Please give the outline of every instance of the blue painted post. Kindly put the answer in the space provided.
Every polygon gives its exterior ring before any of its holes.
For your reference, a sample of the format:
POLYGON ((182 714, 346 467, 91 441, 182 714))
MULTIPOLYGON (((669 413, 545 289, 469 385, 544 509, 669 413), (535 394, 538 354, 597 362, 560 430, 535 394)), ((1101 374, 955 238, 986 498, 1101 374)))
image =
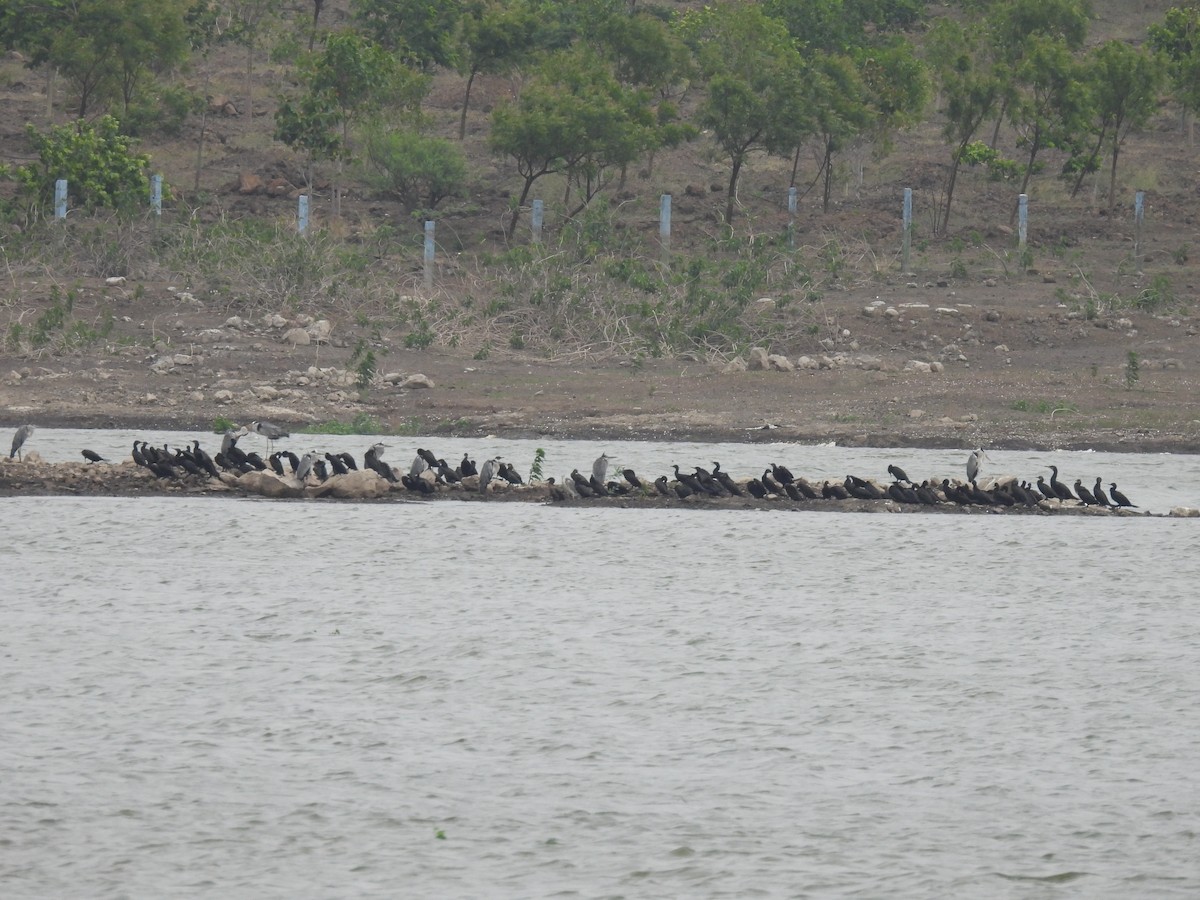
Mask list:
POLYGON ((302 235, 306 234, 309 222, 309 197, 305 194, 300 194, 298 200, 298 233, 302 235))
POLYGON ((535 243, 541 243, 542 239, 542 235, 544 212, 544 202, 540 199, 534 199, 532 207, 532 238, 535 243))
POLYGON ((426 289, 431 290, 433 286, 433 275, 435 256, 435 222, 431 220, 426 220, 424 228, 424 280, 426 289))
POLYGON ((908 273, 910 269, 910 259, 912 224, 913 208, 911 188, 904 188, 903 200, 902 273, 908 273))
POLYGON ((1140 263, 1142 240, 1142 231, 1144 219, 1144 191, 1139 190, 1135 194, 1135 226, 1134 257, 1135 267, 1140 267, 1140 263))
POLYGON ((67 213, 67 187, 68 183, 66 179, 58 179, 55 183, 55 218, 61 220, 65 220, 67 213))
POLYGON ((788 247, 793 250, 795 246, 794 225, 797 209, 797 188, 793 186, 788 189, 788 198, 787 203, 789 216, 788 231, 788 247))
POLYGON ((151 202, 152 212, 157 216, 161 216, 162 208, 162 188, 163 178, 161 174, 156 174, 151 177, 151 202))
POLYGON ((660 244, 663 262, 669 262, 671 238, 671 194, 662 194, 660 200, 660 244))
POLYGON ((1022 251, 1026 248, 1027 240, 1028 212, 1028 195, 1023 193, 1019 195, 1018 224, 1018 239, 1019 247, 1022 251))

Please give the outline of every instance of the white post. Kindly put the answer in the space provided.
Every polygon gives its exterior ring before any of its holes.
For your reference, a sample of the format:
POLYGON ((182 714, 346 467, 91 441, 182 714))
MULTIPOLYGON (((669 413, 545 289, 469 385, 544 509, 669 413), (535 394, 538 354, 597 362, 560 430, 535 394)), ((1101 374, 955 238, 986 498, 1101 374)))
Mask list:
POLYGON ((793 186, 788 188, 788 197, 787 204, 789 216, 788 231, 788 243, 789 249, 794 249, 795 245, 794 225, 797 208, 797 188, 793 186))
POLYGON ((544 214, 544 204, 542 199, 534 199, 532 206, 532 239, 534 243, 541 243, 542 239, 542 234, 544 214))
POLYGON ((1022 251, 1026 248, 1027 240, 1028 210, 1028 198, 1027 194, 1021 193, 1019 197, 1018 228, 1018 239, 1019 247, 1022 251))
POLYGON ((669 262, 671 238, 671 194, 662 194, 660 200, 660 243, 663 261, 669 262))
POLYGON ((433 286, 433 275, 435 256, 435 222, 431 220, 426 220, 424 228, 424 280, 426 289, 431 290, 433 286))
POLYGON ((300 194, 298 200, 298 233, 302 235, 306 234, 309 222, 309 197, 305 194, 300 194))
POLYGON ((1135 267, 1140 268, 1140 263, 1142 244, 1142 234, 1144 218, 1144 191, 1139 190, 1135 194, 1135 224, 1134 257, 1135 267))
POLYGON ((68 183, 66 179, 58 179, 55 183, 55 218, 61 220, 65 220, 67 213, 67 191, 68 183))
POLYGON ((156 174, 151 177, 151 202, 152 212, 157 216, 161 216, 162 208, 162 192, 163 176, 160 174, 156 174))
POLYGON ((902 273, 908 273, 910 269, 910 255, 913 211, 912 188, 905 188, 903 196, 903 213, 902 262, 902 273))

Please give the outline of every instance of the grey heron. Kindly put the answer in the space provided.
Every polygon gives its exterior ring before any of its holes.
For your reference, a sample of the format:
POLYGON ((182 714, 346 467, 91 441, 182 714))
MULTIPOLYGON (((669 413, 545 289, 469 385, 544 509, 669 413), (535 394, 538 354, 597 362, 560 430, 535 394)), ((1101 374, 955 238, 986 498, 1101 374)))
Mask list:
POLYGON ((290 433, 282 428, 271 423, 263 421, 255 421, 250 424, 249 429, 263 437, 268 441, 268 452, 273 452, 273 445, 274 441, 290 437, 290 433))
POLYGON ((593 462, 592 472, 593 476, 601 483, 605 482, 608 468, 608 460, 612 458, 603 453, 593 462))
POLYGON ((966 466, 967 481, 975 481, 981 469, 983 461, 989 459, 982 447, 970 453, 966 466))
POLYGON ((499 470, 500 462, 501 457, 495 457, 485 461, 479 469, 479 492, 485 492, 489 483, 493 480, 499 470))
POLYGON ((315 451, 310 451, 300 458, 300 462, 295 472, 295 477, 303 484, 311 473, 315 464, 319 457, 315 451))
POLYGON ((364 456, 364 464, 366 468, 370 468, 390 482, 396 482, 397 479, 389 464, 385 463, 381 458, 386 447, 383 443, 377 442, 368 449, 364 456))
POLYGON ((23 455, 19 456, 22 447, 35 430, 35 426, 31 424, 24 424, 18 428, 13 437, 9 459, 16 457, 23 460, 23 455))
POLYGON ((429 465, 424 456, 419 453, 413 460, 408 473, 411 477, 416 477, 429 468, 429 465))

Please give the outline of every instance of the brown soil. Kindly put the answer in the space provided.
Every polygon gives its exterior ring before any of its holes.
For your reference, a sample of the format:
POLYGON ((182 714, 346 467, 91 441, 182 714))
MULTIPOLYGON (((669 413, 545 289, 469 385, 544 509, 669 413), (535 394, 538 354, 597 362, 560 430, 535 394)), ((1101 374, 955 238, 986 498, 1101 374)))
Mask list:
MULTIPOLYGON (((95 323, 109 310, 119 318, 111 335, 72 350, 28 352, 0 341, 0 425, 209 427, 218 415, 240 423, 261 417, 292 427, 367 414, 391 431, 474 435, 823 441, 876 446, 1087 448, 1200 452, 1200 323, 1194 314, 1200 225, 1196 217, 1196 152, 1180 134, 1177 113, 1167 107, 1144 135, 1133 136, 1123 152, 1120 208, 1109 216, 1091 184, 1074 200, 1048 175, 1034 181, 1029 269, 1018 266, 1008 223, 1014 189, 964 172, 948 236, 917 245, 909 276, 898 271, 898 197, 906 185, 917 191, 919 230, 938 201, 948 154, 935 122, 898 140, 894 152, 879 162, 864 156, 864 183, 842 187, 833 209, 823 214, 813 196, 803 198, 796 240, 811 252, 835 235, 854 252, 846 276, 822 280, 819 334, 768 350, 791 357, 844 354, 851 364, 827 370, 722 374, 723 359, 652 359, 586 354, 555 359, 493 349, 486 359, 443 345, 415 352, 392 340, 380 372, 424 373, 436 386, 415 391, 377 382, 365 392, 308 372, 310 367, 352 369, 352 348, 368 332, 350 317, 305 304, 312 318, 330 317, 334 328, 328 344, 293 347, 257 316, 242 328, 224 327, 230 308, 203 297, 182 303, 162 280, 134 280, 112 287, 95 275, 9 267, 0 292, 0 326, 27 325, 54 303, 49 285, 75 290, 74 320, 95 323), (1132 263, 1132 191, 1135 186, 1147 189, 1147 217, 1138 264, 1132 263), (1159 276, 1175 298, 1151 313, 1130 305, 1159 276), (945 364, 940 375, 904 371, 913 359, 945 364), (899 314, 866 316, 863 308, 879 299, 899 314), (1139 356, 1138 381, 1126 383, 1129 351, 1139 356)), ((293 215, 295 199, 237 193, 238 173, 298 177, 295 157, 267 137, 284 69, 259 63, 253 114, 213 118, 200 195, 183 190, 180 202, 205 197, 204 215, 293 215)), ((657 161, 654 173, 634 175, 626 198, 631 227, 651 231, 659 193, 675 194, 677 247, 684 253, 715 232, 725 168, 700 140, 657 161)), ((510 85, 495 78, 476 88, 468 144, 479 187, 467 203, 445 210, 446 222, 467 248, 503 248, 497 229, 516 179, 503 162, 489 159, 484 144, 487 111, 510 85)), ((8 60, 0 93, 0 161, 24 162, 23 123, 44 121, 43 78, 8 60)), ((740 230, 777 234, 783 221, 775 198, 791 162, 759 158, 744 177, 740 230)), ((1139 36, 1161 14, 1125 2, 1099 3, 1094 39, 1139 36)), ((406 209, 360 192, 347 200, 342 228, 351 236, 381 220, 408 221, 406 209)), ((196 129, 176 141, 148 147, 171 184, 190 185, 196 129)), ((239 98, 245 62, 240 52, 205 64, 210 93, 239 98)), ((431 98, 430 111, 447 135, 456 131, 459 78, 443 74, 431 98)), ((453 296, 460 275, 448 266, 439 290, 453 296)), ((278 309, 293 326, 299 313, 278 309)))

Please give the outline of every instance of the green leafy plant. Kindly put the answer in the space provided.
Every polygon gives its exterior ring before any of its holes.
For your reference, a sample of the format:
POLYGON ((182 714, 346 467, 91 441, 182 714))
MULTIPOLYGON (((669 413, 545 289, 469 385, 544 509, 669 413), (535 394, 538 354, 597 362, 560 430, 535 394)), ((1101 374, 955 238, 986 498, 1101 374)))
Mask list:
POLYGON ((103 207, 126 210, 147 205, 149 200, 148 155, 133 152, 134 139, 121 133, 118 121, 111 116, 103 116, 93 124, 83 121, 51 128, 44 134, 30 125, 25 128, 38 158, 38 162, 16 167, 15 176, 34 208, 45 209, 53 203, 56 179, 67 179, 68 196, 78 205, 90 210, 103 207))
POLYGON ((1124 376, 1127 390, 1132 390, 1140 378, 1140 364, 1139 357, 1136 351, 1131 350, 1127 352, 1126 364, 1124 370, 1124 376))
POLYGON ((529 472, 529 482, 534 483, 543 480, 543 465, 546 455, 544 449, 539 447, 535 452, 535 456, 529 472))

